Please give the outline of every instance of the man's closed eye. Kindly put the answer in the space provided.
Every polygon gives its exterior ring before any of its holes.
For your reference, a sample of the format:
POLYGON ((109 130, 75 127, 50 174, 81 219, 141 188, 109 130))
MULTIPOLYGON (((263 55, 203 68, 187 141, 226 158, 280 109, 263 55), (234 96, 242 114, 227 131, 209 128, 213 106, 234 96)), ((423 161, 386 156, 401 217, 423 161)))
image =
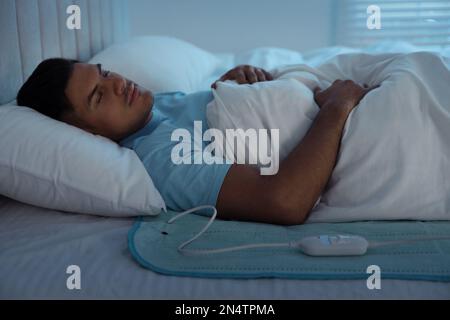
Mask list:
MULTIPOLYGON (((110 71, 106 70, 102 70, 102 72, 101 73, 104 78, 108 77, 110 73, 110 71)), ((99 92, 98 95, 97 102, 95 103, 99 104, 101 101, 103 97, 103 92, 99 92)))

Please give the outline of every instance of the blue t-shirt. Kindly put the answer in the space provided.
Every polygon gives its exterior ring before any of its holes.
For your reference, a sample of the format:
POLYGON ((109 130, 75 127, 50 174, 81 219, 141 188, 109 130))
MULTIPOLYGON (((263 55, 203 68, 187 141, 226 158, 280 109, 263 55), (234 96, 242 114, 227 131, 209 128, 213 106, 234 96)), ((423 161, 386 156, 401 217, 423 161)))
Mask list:
MULTIPOLYGON (((206 118, 206 106, 214 98, 210 90, 186 95, 181 92, 173 92, 154 95, 153 116, 146 126, 121 141, 120 145, 134 150, 144 165, 148 173, 165 201, 168 208, 177 211, 183 211, 201 205, 216 205, 218 195, 224 179, 231 165, 224 161, 210 164, 200 161, 206 147, 210 142, 202 142, 201 152, 194 145, 194 121, 201 121, 202 130, 201 135, 208 129, 206 118), (180 128, 187 129, 192 137, 190 152, 191 164, 174 164, 171 156, 174 146, 179 145, 181 140, 171 141, 172 132, 180 128)), ((215 157, 210 153, 211 158, 215 157)))

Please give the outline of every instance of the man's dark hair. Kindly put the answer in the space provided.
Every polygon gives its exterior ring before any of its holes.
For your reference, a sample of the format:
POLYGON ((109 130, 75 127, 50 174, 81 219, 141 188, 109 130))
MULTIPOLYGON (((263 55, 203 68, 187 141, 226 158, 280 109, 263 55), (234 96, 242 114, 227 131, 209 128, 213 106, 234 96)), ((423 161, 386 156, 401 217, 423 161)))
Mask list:
POLYGON ((73 111, 73 107, 65 94, 65 90, 73 70, 74 64, 80 61, 60 58, 52 58, 43 61, 39 64, 27 80, 20 89, 17 96, 17 101, 18 105, 32 108, 39 112, 52 118, 58 120, 67 112, 73 111))

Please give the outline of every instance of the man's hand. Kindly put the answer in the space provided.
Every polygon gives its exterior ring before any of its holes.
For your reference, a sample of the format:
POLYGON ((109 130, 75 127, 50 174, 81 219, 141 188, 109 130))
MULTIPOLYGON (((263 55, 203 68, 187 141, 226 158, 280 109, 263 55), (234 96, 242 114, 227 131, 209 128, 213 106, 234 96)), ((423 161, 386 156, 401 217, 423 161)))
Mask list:
POLYGON ((319 107, 322 108, 326 106, 329 107, 338 108, 345 112, 350 113, 354 107, 356 107, 364 96, 369 92, 380 86, 370 87, 370 88, 366 85, 362 87, 351 80, 335 80, 331 86, 324 90, 320 90, 317 86, 314 90, 314 98, 319 107))
POLYGON ((240 65, 230 70, 223 75, 216 81, 210 86, 216 90, 216 85, 218 81, 235 80, 239 84, 243 84, 247 83, 252 84, 256 82, 267 81, 273 80, 272 75, 268 72, 261 68, 259 68, 249 65, 240 65))

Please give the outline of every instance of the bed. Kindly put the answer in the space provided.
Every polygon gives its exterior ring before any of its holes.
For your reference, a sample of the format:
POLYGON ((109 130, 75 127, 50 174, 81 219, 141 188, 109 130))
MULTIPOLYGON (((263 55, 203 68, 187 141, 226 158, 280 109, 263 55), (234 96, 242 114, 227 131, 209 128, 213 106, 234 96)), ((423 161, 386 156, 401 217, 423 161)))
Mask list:
MULTIPOLYGON (((0 195, 0 298, 7 299, 270 299, 450 299, 450 282, 383 279, 381 290, 369 290, 364 280, 216 279, 170 276, 159 274, 139 266, 128 250, 127 235, 134 222, 134 218, 112 218, 57 211, 29 205, 0 195), (72 265, 80 266, 82 274, 81 290, 69 290, 66 285, 68 276, 67 268, 72 265)), ((53 56, 62 56, 86 61, 106 47, 125 38, 126 18, 124 11, 124 1, 75 1, 86 13, 82 22, 89 26, 74 33, 59 27, 60 33, 51 32, 52 28, 57 30, 59 15, 71 1, 59 1, 45 0, 36 1, 4 0, 0 6, 2 30, 11 30, 0 35, 2 43, 8 43, 8 50, 0 51, 1 89, 1 105, 14 99, 14 92, 42 58, 53 56), (40 30, 40 37, 30 36, 36 27, 40 30), (112 27, 106 22, 111 19, 112 27)), ((313 66, 339 53, 358 51, 350 48, 332 47, 304 53, 300 53, 278 48, 258 48, 237 54, 228 53, 214 54, 219 62, 213 72, 204 77, 194 89, 205 89, 225 71, 234 65, 247 63, 269 69, 282 64, 297 63, 307 63, 313 66)), ((412 51, 417 49, 405 44, 383 44, 366 50, 372 52, 412 51)))

